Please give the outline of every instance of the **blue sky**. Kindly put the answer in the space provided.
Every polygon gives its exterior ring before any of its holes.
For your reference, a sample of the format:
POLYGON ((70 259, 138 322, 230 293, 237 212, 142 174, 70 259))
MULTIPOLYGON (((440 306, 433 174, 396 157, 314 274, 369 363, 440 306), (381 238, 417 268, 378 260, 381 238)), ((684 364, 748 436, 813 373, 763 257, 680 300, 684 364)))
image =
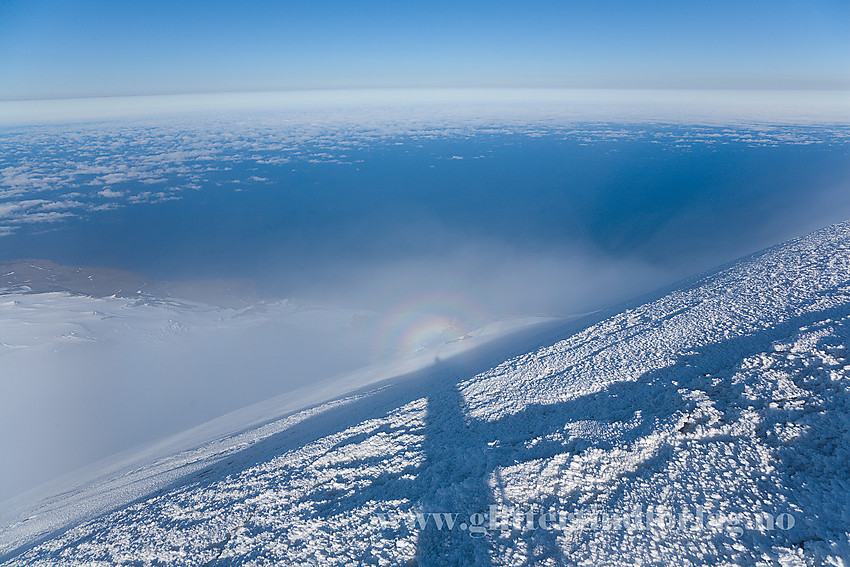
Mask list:
POLYGON ((218 2, 212 1, 0 0, 0 99, 137 94, 357 87, 587 87, 784 88, 850 88, 850 1, 639 1, 481 2, 331 1, 327 0, 218 2))

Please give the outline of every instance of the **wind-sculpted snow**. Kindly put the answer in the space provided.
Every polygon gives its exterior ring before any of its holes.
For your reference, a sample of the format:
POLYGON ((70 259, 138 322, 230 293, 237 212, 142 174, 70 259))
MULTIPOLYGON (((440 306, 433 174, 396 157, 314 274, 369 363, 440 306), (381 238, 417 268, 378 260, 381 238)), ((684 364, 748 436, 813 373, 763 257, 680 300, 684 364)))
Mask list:
MULTIPOLYGON (((5 565, 396 565, 620 565, 624 564, 733 565, 846 565, 850 558, 850 407, 848 346, 850 339, 850 223, 843 223, 765 251, 631 304, 587 320, 541 347, 486 369, 487 356, 440 359, 430 368, 316 410, 216 462, 174 478, 172 484, 103 515, 28 543, 12 536, 22 525, 6 528, 5 565)), ((31 517, 51 513, 49 505, 31 517)))

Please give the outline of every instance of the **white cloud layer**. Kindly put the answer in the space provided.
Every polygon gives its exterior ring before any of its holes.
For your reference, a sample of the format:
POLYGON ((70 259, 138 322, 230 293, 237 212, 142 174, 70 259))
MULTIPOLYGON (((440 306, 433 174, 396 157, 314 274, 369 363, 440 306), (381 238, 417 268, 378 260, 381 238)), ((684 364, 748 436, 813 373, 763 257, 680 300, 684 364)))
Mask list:
POLYGON ((850 103, 845 93, 840 91, 703 90, 553 89, 362 89, 358 90, 334 90, 146 96, 142 97, 105 97, 82 99, 0 101, 0 125, 11 125, 119 119, 146 116, 182 116, 212 112, 270 111, 280 113, 316 113, 321 122, 356 121, 366 116, 393 114, 403 123, 429 114, 447 116, 458 114, 467 118, 489 118, 511 116, 525 120, 535 116, 560 122, 586 121, 675 122, 718 124, 743 123, 846 123, 850 117, 850 103))

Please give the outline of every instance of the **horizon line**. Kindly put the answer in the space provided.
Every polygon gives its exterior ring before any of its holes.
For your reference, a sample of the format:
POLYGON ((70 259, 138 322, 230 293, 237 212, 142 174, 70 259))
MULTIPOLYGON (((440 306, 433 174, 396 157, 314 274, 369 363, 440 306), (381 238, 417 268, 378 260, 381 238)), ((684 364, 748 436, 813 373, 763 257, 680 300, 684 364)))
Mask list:
POLYGON ((761 92, 850 93, 850 86, 825 88, 821 87, 778 87, 770 86, 754 87, 704 86, 700 87, 678 86, 554 86, 534 86, 530 87, 508 86, 371 86, 369 87, 314 87, 271 89, 168 91, 144 93, 100 94, 84 95, 0 98, 0 103, 19 102, 63 101, 101 99, 170 97, 182 97, 214 95, 280 94, 291 93, 328 92, 429 91, 449 92, 496 91, 519 91, 523 92, 544 91, 604 91, 679 92, 761 92))

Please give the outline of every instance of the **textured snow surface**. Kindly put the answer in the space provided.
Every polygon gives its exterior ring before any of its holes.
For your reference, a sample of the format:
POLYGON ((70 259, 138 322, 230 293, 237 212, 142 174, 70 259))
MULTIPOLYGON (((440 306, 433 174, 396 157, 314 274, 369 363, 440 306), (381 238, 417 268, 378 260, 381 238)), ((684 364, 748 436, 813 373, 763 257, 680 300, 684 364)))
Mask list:
POLYGON ((14 535, 41 515, 62 515, 61 497, 5 529, 3 565, 397 565, 632 565, 850 565, 850 252, 850 223, 844 223, 770 249, 681 284, 649 300, 612 310, 532 351, 481 371, 475 367, 487 357, 438 360, 426 371, 265 424, 275 432, 231 448, 224 459, 187 468, 168 485, 99 516, 30 541, 14 535), (540 528, 540 513, 600 512, 614 519, 637 511, 654 510, 656 521, 617 526, 604 521, 540 528), (473 533, 474 514, 492 509, 533 514, 533 525, 507 522, 473 533), (705 523, 657 521, 667 510, 677 515, 699 508, 705 512, 705 523), (437 529, 433 514, 458 514, 454 527, 437 529))

